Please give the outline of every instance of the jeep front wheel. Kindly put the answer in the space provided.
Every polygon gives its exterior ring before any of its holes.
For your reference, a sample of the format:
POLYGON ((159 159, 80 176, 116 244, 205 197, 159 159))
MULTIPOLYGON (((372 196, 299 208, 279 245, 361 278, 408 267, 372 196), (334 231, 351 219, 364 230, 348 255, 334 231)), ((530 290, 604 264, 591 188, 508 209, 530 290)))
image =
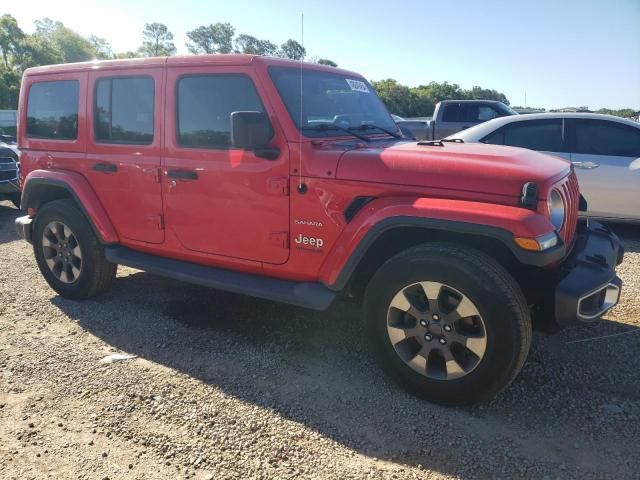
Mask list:
POLYGON ((107 261, 104 254, 104 249, 88 221, 72 200, 58 200, 45 204, 39 211, 34 222, 32 235, 34 252, 39 269, 50 286, 63 297, 74 299, 86 299, 107 290, 115 279, 117 266, 107 261))
POLYGON ((391 258, 376 272, 367 288, 365 300, 365 318, 376 358, 391 377, 407 389, 434 402, 447 405, 469 404, 490 399, 511 383, 522 367, 529 349, 531 338, 531 323, 527 304, 521 291, 514 279, 499 263, 481 252, 462 247, 439 244, 416 246, 391 258))

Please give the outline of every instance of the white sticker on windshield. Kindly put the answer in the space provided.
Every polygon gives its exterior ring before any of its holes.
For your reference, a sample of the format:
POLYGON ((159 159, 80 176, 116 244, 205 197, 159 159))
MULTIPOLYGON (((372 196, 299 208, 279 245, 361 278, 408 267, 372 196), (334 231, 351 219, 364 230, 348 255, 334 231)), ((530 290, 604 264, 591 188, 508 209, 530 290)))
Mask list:
POLYGON ((346 81, 352 90, 367 93, 369 93, 367 86, 363 81, 351 79, 346 79, 346 81))

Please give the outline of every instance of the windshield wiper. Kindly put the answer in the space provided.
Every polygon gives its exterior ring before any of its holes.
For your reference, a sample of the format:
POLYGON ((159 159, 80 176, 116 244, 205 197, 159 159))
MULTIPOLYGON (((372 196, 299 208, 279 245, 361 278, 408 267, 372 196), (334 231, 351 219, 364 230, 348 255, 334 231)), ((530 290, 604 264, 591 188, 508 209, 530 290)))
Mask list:
POLYGON ((303 127, 304 130, 321 131, 337 130, 342 131, 350 135, 360 139, 366 142, 370 142, 372 140, 366 136, 353 131, 349 128, 342 127, 334 124, 318 124, 316 125, 303 127))
POLYGON ((363 131, 375 129, 379 130, 386 134, 398 139, 404 138, 403 136, 397 133, 382 127, 378 126, 374 124, 362 124, 361 126, 357 127, 353 127, 352 130, 361 130, 363 131))

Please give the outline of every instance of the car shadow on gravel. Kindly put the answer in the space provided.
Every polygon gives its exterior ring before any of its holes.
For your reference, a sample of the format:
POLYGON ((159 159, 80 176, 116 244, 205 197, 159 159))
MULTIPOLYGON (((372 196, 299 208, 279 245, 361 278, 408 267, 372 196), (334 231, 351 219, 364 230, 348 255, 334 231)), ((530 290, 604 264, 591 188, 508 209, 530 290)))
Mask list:
POLYGON ((413 397, 388 380, 370 358, 365 342, 366 334, 358 306, 346 301, 337 301, 328 312, 316 312, 247 297, 191 286, 141 272, 118 278, 114 289, 96 300, 75 303, 56 296, 51 301, 84 328, 113 347, 163 365, 302 424, 362 454, 401 464, 419 465, 463 478, 525 478, 543 473, 553 475, 566 468, 580 476, 624 476, 620 462, 639 462, 638 451, 633 447, 640 436, 639 422, 635 421, 640 403, 640 336, 636 327, 606 320, 581 329, 568 329, 554 336, 535 335, 529 360, 513 385, 490 404, 456 409, 437 406, 413 397))
POLYGON ((0 224, 3 228, 0 228, 0 244, 8 243, 20 239, 13 225, 15 218, 25 214, 26 213, 13 207, 13 205, 9 202, 0 202, 0 224), (4 228, 6 224, 9 228, 4 228))
POLYGON ((607 223, 607 226, 624 241, 626 251, 634 253, 640 253, 640 224, 634 223, 607 223))

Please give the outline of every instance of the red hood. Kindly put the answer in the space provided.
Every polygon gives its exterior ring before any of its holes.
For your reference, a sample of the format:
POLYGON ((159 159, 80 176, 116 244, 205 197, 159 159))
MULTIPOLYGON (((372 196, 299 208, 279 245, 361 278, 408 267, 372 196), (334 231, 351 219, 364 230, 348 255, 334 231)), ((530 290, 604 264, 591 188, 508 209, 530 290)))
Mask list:
POLYGON ((570 172, 570 164, 564 160, 526 149, 482 144, 468 144, 446 143, 442 146, 419 145, 412 143, 399 143, 389 147, 371 146, 347 151, 342 156, 339 162, 336 175, 338 179, 425 187, 487 193, 511 196, 521 196, 524 183, 532 181, 539 185, 541 196, 546 194, 546 187, 566 175, 570 172))

